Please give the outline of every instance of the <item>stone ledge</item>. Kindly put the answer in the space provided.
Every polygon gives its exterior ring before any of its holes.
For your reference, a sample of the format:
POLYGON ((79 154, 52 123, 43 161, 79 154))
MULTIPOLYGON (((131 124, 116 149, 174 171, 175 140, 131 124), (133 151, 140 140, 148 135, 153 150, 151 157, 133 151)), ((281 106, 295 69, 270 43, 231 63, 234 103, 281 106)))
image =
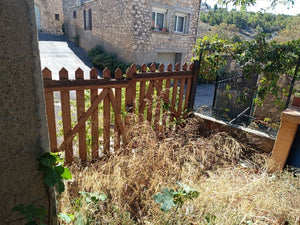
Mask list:
POLYGON ((249 145, 258 150, 263 151, 269 153, 272 151, 275 140, 275 138, 265 133, 251 129, 236 125, 230 124, 226 122, 218 120, 214 118, 197 113, 194 113, 195 116, 200 118, 204 121, 200 129, 203 133, 210 134, 216 132, 225 132, 230 134, 230 135, 244 143, 249 145))

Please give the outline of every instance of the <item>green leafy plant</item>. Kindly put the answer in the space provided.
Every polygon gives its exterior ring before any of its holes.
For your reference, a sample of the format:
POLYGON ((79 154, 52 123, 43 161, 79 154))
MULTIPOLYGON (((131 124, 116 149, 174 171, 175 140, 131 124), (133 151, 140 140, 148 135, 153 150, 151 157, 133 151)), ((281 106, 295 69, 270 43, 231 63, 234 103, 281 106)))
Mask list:
POLYGON ((73 204, 73 208, 75 212, 75 214, 73 214, 59 213, 58 216, 61 221, 67 223, 71 223, 72 221, 77 225, 86 224, 90 224, 95 221, 95 212, 99 212, 100 208, 99 202, 105 202, 107 198, 107 195, 101 192, 101 193, 96 192, 94 193, 84 191, 80 191, 79 193, 80 197, 75 200, 73 204))
POLYGON ((130 65, 131 64, 126 63, 121 60, 120 60, 114 55, 110 53, 104 51, 104 49, 100 46, 96 46, 96 47, 90 50, 88 54, 88 55, 91 59, 93 64, 101 70, 103 70, 107 67, 112 73, 112 76, 114 76, 114 74, 113 72, 119 67, 124 74, 126 70, 130 65))
POLYGON ((63 180, 67 180, 72 179, 72 177, 71 173, 68 168, 64 167, 63 162, 64 164, 63 159, 60 158, 58 153, 54 153, 46 152, 40 156, 39 161, 39 170, 43 172, 45 176, 44 179, 45 184, 49 186, 50 187, 55 187, 59 194, 61 194, 64 190, 64 185, 63 180))
POLYGON ((83 199, 85 202, 89 204, 89 203, 93 203, 95 204, 99 202, 100 201, 104 201, 108 198, 107 197, 104 193, 93 193, 82 191, 79 192, 79 193, 81 196, 81 200, 83 199))
POLYGON ((161 190, 163 191, 158 193, 153 196, 155 202, 161 204, 161 210, 164 211, 169 211, 172 207, 176 206, 176 209, 181 208, 186 201, 188 200, 192 200, 198 197, 200 193, 196 190, 186 185, 179 182, 177 182, 179 188, 176 190, 168 188, 164 188, 161 190))
POLYGON ((222 71, 225 67, 227 63, 227 57, 232 50, 232 45, 229 44, 227 40, 220 39, 217 34, 213 37, 206 36, 197 40, 197 44, 194 47, 194 51, 197 55, 191 60, 196 60, 200 59, 201 63, 199 77, 199 79, 208 80, 216 80, 216 75, 222 73, 222 71))
POLYGON ((26 217, 27 223, 24 225, 45 225, 47 224, 43 222, 45 218, 47 213, 45 208, 44 206, 38 207, 33 206, 35 205, 30 204, 25 206, 22 204, 21 204, 11 209, 16 212, 26 217))

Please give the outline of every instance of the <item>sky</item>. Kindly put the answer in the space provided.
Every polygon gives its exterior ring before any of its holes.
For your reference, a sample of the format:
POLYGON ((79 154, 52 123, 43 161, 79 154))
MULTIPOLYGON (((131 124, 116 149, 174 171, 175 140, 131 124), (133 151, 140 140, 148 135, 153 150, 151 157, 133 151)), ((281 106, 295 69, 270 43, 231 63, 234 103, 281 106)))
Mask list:
MULTIPOLYGON (((278 14, 295 15, 300 14, 300 0, 295 0, 295 4, 294 5, 289 7, 284 5, 277 5, 274 9, 268 8, 270 6, 271 0, 257 0, 257 4, 254 6, 247 8, 247 11, 251 11, 256 12, 261 10, 262 8, 266 12, 278 14)), ((206 3, 213 7, 218 1, 218 0, 202 0, 202 2, 205 2, 206 1, 206 3)), ((229 10, 232 9, 232 5, 228 7, 229 10)))

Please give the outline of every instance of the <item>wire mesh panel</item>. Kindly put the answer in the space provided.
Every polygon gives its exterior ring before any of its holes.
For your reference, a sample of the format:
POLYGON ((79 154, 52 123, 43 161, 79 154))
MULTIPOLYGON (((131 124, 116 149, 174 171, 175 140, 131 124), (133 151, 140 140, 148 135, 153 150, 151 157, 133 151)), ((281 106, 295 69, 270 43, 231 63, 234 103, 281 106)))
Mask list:
POLYGON ((238 124, 243 123, 248 123, 252 113, 253 104, 253 100, 255 93, 257 81, 257 76, 247 77, 241 75, 228 73, 218 77, 217 81, 214 104, 213 109, 213 113, 216 118, 238 124))

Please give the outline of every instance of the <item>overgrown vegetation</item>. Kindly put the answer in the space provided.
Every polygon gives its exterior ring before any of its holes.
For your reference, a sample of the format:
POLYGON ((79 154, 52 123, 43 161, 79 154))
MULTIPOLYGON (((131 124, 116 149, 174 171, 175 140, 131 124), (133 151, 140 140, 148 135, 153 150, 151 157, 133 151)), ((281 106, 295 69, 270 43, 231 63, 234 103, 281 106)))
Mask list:
MULTIPOLYGON (((66 183, 66 191, 60 196, 58 210, 65 215, 80 215, 80 223, 76 223, 76 219, 69 219, 69 223, 78 224, 220 224, 299 224, 300 200, 300 178, 288 172, 272 174, 267 174, 268 155, 257 151, 224 133, 216 133, 204 138, 201 132, 201 120, 194 118, 189 118, 169 132, 165 138, 160 137, 150 126, 143 124, 138 124, 130 128, 127 133, 128 144, 119 154, 83 167, 78 165, 73 165, 71 169, 74 179, 66 183), (173 210, 162 211, 160 206, 152 197, 165 187, 171 197, 168 202, 180 206, 175 214, 173 210), (100 193, 104 193, 107 198, 98 201, 100 193), (172 189, 179 180, 180 184, 179 189, 172 189), (182 199, 194 199, 191 201, 186 201, 182 199), (195 188, 191 190, 186 186, 195 188)), ((61 218, 62 225, 68 222, 61 218)))
POLYGON ((88 54, 88 55, 91 59, 93 65, 95 65, 98 69, 103 70, 107 67, 112 72, 119 68, 125 73, 127 68, 130 67, 131 64, 126 63, 120 60, 114 55, 110 53, 105 52, 103 48, 101 46, 97 46, 89 51, 88 54))

